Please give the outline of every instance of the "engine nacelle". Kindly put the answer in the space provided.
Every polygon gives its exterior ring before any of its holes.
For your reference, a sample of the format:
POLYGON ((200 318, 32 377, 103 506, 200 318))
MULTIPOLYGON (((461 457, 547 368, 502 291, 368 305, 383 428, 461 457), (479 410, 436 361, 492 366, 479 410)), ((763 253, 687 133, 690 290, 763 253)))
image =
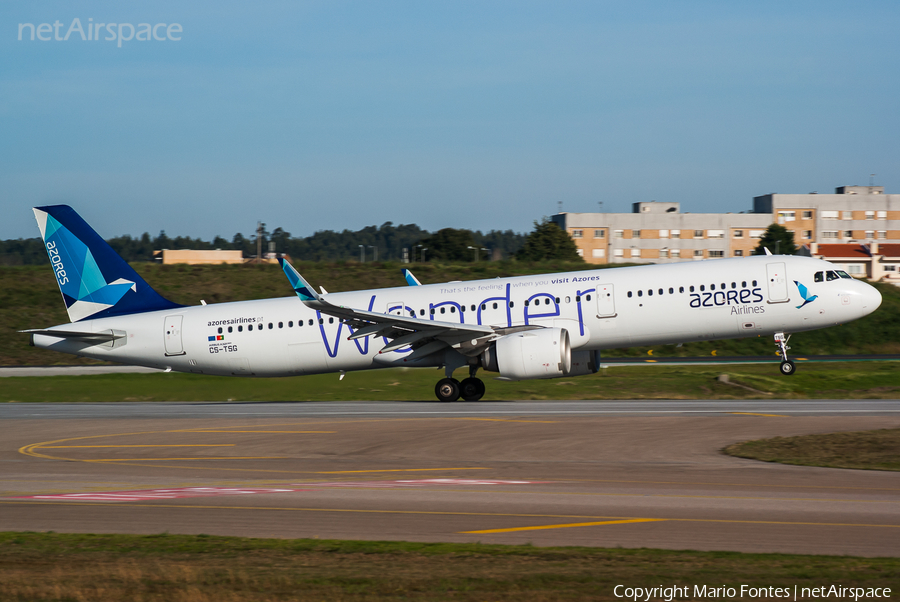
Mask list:
POLYGON ((591 351, 573 351, 571 355, 571 369, 565 376, 575 376, 593 374, 599 371, 600 365, 600 350, 593 350, 591 351))
POLYGON ((568 374, 571 370, 572 354, 568 331, 560 328, 542 328, 518 332, 501 337, 482 354, 482 364, 485 370, 499 372, 502 378, 510 380, 519 380, 560 377, 568 374))

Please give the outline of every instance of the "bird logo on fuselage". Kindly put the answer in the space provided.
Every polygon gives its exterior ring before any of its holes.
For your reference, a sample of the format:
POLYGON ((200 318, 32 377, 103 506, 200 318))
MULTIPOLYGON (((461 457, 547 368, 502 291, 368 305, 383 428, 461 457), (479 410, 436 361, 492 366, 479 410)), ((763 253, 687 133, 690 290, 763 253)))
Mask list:
POLYGON ((797 281, 794 281, 797 287, 800 294, 804 301, 805 302, 796 308, 799 309, 810 303, 815 300, 819 296, 815 295, 810 296, 807 287, 797 281))

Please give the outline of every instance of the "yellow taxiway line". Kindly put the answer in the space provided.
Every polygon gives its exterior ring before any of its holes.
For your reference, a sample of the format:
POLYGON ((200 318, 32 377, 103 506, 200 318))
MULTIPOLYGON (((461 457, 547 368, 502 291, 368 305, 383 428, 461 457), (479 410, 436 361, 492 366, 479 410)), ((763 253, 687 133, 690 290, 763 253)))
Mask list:
POLYGON ((561 524, 494 529, 485 530, 467 531, 459 532, 462 534, 489 534, 539 530, 580 527, 636 523, 655 522, 664 521, 668 519, 650 518, 641 518, 637 519, 631 519, 593 522, 561 524))

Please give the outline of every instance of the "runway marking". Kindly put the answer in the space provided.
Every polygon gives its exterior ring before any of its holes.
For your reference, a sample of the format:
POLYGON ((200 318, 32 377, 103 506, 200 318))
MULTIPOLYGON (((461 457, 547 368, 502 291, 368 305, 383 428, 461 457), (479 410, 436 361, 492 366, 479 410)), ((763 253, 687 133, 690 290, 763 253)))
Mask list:
POLYGON ((237 444, 134 444, 130 445, 99 445, 49 446, 37 446, 32 449, 59 449, 82 448, 149 448, 172 447, 211 447, 234 446, 237 444))
POLYGON ((484 421, 505 422, 532 423, 543 423, 545 424, 558 423, 558 421, 551 421, 529 420, 506 419, 502 418, 488 418, 466 417, 452 419, 459 420, 484 421))
POLYGON ((310 474, 341 474, 364 473, 402 472, 440 471, 459 470, 491 470, 490 468, 482 467, 463 467, 461 468, 427 468, 405 469, 390 469, 368 470, 356 470, 334 471, 314 471, 310 474))
POLYGON ((66 500, 95 501, 101 502, 108 501, 145 501, 159 499, 170 499, 219 496, 294 492, 300 490, 292 489, 258 488, 193 487, 184 488, 140 490, 105 492, 68 493, 60 494, 47 494, 27 496, 21 496, 20 499, 50 500, 66 500))
POLYGON ((214 431, 198 430, 196 431, 177 431, 180 433, 278 433, 301 434, 326 434, 335 433, 338 431, 214 431))
POLYGON ((566 528, 583 527, 635 523, 658 522, 665 521, 668 519, 652 518, 641 518, 639 519, 632 519, 592 522, 561 524, 509 528, 469 531, 463 531, 458 533, 465 534, 488 534, 540 530, 566 528))
MULTIPOLYGON (((638 484, 694 485, 707 485, 741 487, 750 487, 757 488, 762 487, 799 489, 841 489, 867 491, 900 491, 900 488, 893 488, 830 486, 802 485, 784 485, 760 483, 740 483, 698 482, 687 481, 683 482, 675 481, 653 481, 631 480, 597 479, 563 479, 555 482, 591 483, 615 483, 638 484)), ((553 482, 551 478, 548 482, 553 482)))
MULTIPOLYGON (((154 508, 177 509, 273 511, 363 514, 386 514, 448 516, 524 517, 529 518, 560 518, 604 520, 632 520, 633 517, 549 514, 501 513, 449 511, 380 510, 374 509, 311 508, 297 507, 238 506, 179 504, 147 504, 111 502, 106 507, 120 506, 124 508, 154 508)), ((660 517, 658 521, 766 525, 802 526, 900 528, 900 524, 833 523, 753 520, 701 519, 660 517)), ((0 500, 0 504, 13 505, 59 505, 96 507, 95 503, 62 501, 64 502, 30 500, 26 501, 0 500)))
POLYGON ((87 459, 78 461, 102 463, 115 462, 149 461, 192 461, 221 460, 246 460, 269 459, 288 459, 291 457, 244 457, 236 456, 232 457, 226 456, 221 457, 199 457, 177 458, 129 458, 107 459, 87 459))
POLYGON ((728 414, 737 415, 749 415, 753 416, 774 417, 791 417, 787 415, 769 414, 760 413, 744 412, 728 412, 728 414))

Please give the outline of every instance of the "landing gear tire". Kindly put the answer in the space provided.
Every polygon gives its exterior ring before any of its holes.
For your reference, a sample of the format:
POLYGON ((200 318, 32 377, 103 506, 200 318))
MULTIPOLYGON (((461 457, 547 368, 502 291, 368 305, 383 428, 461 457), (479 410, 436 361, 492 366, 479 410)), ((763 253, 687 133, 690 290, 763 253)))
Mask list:
POLYGON ((446 402, 454 402, 458 400, 460 396, 460 383, 456 379, 450 378, 443 378, 435 385, 435 393, 439 401, 446 402))
POLYGON ((795 365, 793 361, 789 360, 781 361, 780 367, 781 373, 786 376, 794 375, 795 371, 795 365))
POLYGON ((481 399, 485 393, 486 387, 481 379, 470 377, 463 380, 460 384, 460 396, 466 401, 477 401, 481 399))

